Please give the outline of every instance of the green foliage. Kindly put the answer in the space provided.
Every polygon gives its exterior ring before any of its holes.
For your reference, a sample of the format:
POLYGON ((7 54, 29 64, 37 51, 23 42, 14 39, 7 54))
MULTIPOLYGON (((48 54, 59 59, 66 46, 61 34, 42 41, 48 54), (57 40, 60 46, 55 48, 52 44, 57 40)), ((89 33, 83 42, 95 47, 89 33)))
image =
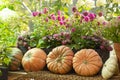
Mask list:
POLYGON ((101 29, 101 32, 104 37, 109 40, 113 41, 115 43, 120 43, 120 22, 119 24, 120 20, 119 17, 114 17, 116 18, 112 18, 109 22, 110 26, 109 24, 108 26, 101 29))
POLYGON ((1 32, 0 37, 1 35, 0 45, 6 45, 13 46, 16 40, 16 38, 14 34, 13 28, 9 26, 8 27, 8 23, 2 23, 1 21, 0 28, 0 34, 1 32))
POLYGON ((2 66, 9 66, 10 60, 11 62, 10 58, 5 55, 5 53, 1 55, 0 56, 1 60, 0 58, 0 63, 2 63, 2 66))
POLYGON ((16 10, 16 7, 17 9, 20 3, 20 0, 14 0, 16 1, 8 0, 2 0, 3 2, 4 3, 0 6, 0 10, 2 10, 4 8, 8 8, 12 10, 16 10))
MULTIPOLYGON (((32 23, 35 24, 31 27, 34 27, 33 32, 31 34, 30 39, 34 38, 32 39, 35 41, 31 41, 35 43, 34 44, 30 42, 30 45, 33 46, 33 45, 39 47, 43 47, 44 46, 45 47, 46 46, 47 48, 48 44, 44 44, 43 41, 44 43, 43 38, 43 37, 55 34, 59 33, 63 31, 64 31, 65 27, 66 26, 62 26, 58 24, 60 23, 56 20, 49 19, 47 18, 51 15, 49 14, 42 14, 41 16, 35 17, 32 18, 32 23), (47 19, 50 21, 46 22, 46 20, 47 19)), ((53 45, 52 42, 51 44, 53 45)))
POLYGON ((3 67, 4 66, 8 67, 11 60, 7 55, 6 52, 6 46, 0 46, 0 65, 1 63, 3 67))
POLYGON ((20 28, 17 26, 12 24, 15 24, 13 23, 10 24, 9 22, 2 22, 1 20, 0 24, 1 22, 0 27, 0 34, 1 32, 0 37, 1 37, 0 42, 0 64, 1 62, 3 66, 8 66, 10 61, 9 57, 6 55, 6 50, 9 46, 10 47, 16 46, 16 42, 17 36, 19 32, 20 28))
MULTIPOLYGON (((20 16, 16 18, 10 18, 7 20, 6 21, 0 20, 0 64, 1 62, 3 66, 8 66, 10 61, 10 60, 6 55, 6 48, 16 46, 16 42, 18 34, 23 30, 24 30, 25 26, 26 28, 25 24, 27 24, 27 22, 23 20, 23 17, 25 16, 20 17, 22 16, 20 16)), ((20 3, 16 1, 14 4, 12 1, 5 1, 7 0, 3 1, 6 3, 2 6, 5 6, 2 8, 6 7, 10 8, 8 9, 17 10, 18 9, 18 5, 16 8, 16 5, 20 4, 20 3)))
MULTIPOLYGON (((54 0, 56 1, 51 0, 47 1, 41 0, 10 0, 8 1, 4 0, 6 4, 0 7, 0 9, 7 7, 13 10, 17 11, 18 15, 19 13, 19 18, 15 19, 13 19, 9 22, 0 22, 1 23, 0 26, 1 30, 0 31, 0 37, 2 37, 0 41, 0 45, 9 47, 11 46, 15 46, 16 44, 17 35, 22 31, 20 30, 26 30, 26 28, 29 25, 31 31, 29 35, 24 38, 22 43, 28 43, 27 44, 27 49, 30 47, 39 47, 43 48, 54 47, 63 44, 62 42, 63 40, 63 42, 67 40, 69 41, 65 44, 73 48, 77 48, 75 49, 84 48, 87 46, 91 48, 94 48, 96 45, 95 41, 85 40, 80 37, 87 36, 92 36, 96 31, 97 25, 98 27, 97 22, 96 20, 87 22, 87 20, 85 23, 84 19, 81 23, 81 20, 85 17, 80 17, 84 14, 80 14, 80 15, 78 13, 83 12, 85 10, 89 10, 97 13, 105 11, 104 13, 106 17, 105 18, 109 17, 110 19, 111 17, 111 15, 118 15, 120 11, 118 6, 117 4, 113 4, 112 8, 111 6, 110 8, 108 3, 105 7, 97 7, 93 9, 85 7, 84 6, 79 8, 78 11, 81 11, 79 12, 73 17, 70 17, 74 15, 75 14, 67 16, 73 12, 70 12, 72 4, 62 3, 61 0, 54 0), (65 23, 64 25, 60 25, 59 23, 60 21, 56 19, 57 20, 52 20, 51 17, 52 14, 54 14, 56 18, 58 17, 57 12, 59 10, 63 11, 62 13, 65 18, 65 23), (42 15, 33 16, 31 12, 42 12, 42 15), (45 8, 46 6, 49 10, 47 13, 43 14, 43 8, 45 8), (61 33, 67 33, 71 36, 70 37, 68 40, 65 35, 61 35, 61 33), (54 38, 54 35, 58 35, 58 36, 61 40, 61 41, 54 38), (74 28, 75 28, 75 30, 74 32, 70 31, 74 28), (44 38, 47 38, 47 40, 42 39, 44 38), (72 25, 68 27, 67 26, 67 25, 72 25), (25 5, 23 3, 24 1, 25 5), (48 21, 45 20, 48 19, 48 21), (116 10, 113 9, 115 8, 116 10), (68 23, 67 21, 68 18, 68 23), (78 18, 78 14, 79 16, 78 18), (83 9, 84 7, 84 10, 83 9), (49 37, 51 38, 48 38, 49 37)), ((24 46, 22 45, 26 46, 24 44, 21 45, 24 46)), ((99 45, 101 44, 96 44, 99 45)))
POLYGON ((0 76, 2 76, 2 71, 0 69, 0 76))

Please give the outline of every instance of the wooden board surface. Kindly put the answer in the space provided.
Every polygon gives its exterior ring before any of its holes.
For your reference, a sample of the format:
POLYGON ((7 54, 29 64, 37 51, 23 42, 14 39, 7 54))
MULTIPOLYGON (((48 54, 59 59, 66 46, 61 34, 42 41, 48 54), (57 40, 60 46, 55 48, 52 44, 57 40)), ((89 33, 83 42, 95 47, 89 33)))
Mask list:
MULTIPOLYGON (((9 72, 9 75, 8 80, 32 80, 30 79, 39 80, 105 80, 99 75, 97 75, 93 77, 88 77, 78 76, 78 75, 74 73, 70 73, 63 75, 51 73, 50 71, 43 71, 33 72, 25 73, 27 72, 23 72, 17 71, 19 72, 9 72)), ((118 75, 115 76, 115 75, 110 79, 108 80, 120 80, 120 74, 118 75)))
POLYGON ((8 80, 13 80, 19 77, 27 74, 26 72, 22 71, 9 71, 8 76, 8 80))

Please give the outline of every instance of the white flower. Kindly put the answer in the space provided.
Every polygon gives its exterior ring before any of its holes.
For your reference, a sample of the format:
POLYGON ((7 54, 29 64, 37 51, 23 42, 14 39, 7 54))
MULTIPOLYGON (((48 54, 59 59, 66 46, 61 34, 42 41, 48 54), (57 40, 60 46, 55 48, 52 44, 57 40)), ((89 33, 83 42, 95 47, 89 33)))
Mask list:
POLYGON ((96 3, 97 8, 98 7, 103 6, 107 3, 106 0, 97 0, 96 3))
POLYGON ((120 4, 120 0, 114 0, 111 2, 120 4))
POLYGON ((85 8, 90 9, 95 7, 95 1, 91 0, 78 0, 76 6, 78 8, 82 6, 85 6, 85 8))
POLYGON ((0 19, 4 21, 5 21, 13 17, 18 17, 18 14, 14 11, 7 8, 5 8, 1 11, 0 12, 0 19))
POLYGON ((73 4, 73 1, 71 0, 61 0, 62 3, 73 4))
POLYGON ((77 9, 78 8, 84 5, 86 3, 82 0, 78 0, 76 4, 77 9))
POLYGON ((95 7, 95 1, 91 0, 86 0, 85 3, 86 8, 87 8, 91 9, 95 7))

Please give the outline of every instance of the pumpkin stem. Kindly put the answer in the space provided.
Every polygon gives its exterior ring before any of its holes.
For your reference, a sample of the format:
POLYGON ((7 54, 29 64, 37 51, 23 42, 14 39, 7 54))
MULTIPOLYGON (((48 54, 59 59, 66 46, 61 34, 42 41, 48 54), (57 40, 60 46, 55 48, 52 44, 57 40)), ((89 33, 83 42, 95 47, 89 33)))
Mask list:
POLYGON ((84 64, 88 64, 88 61, 86 60, 83 61, 84 64))
POLYGON ((62 59, 62 55, 59 55, 56 61, 59 62, 61 62, 62 59))

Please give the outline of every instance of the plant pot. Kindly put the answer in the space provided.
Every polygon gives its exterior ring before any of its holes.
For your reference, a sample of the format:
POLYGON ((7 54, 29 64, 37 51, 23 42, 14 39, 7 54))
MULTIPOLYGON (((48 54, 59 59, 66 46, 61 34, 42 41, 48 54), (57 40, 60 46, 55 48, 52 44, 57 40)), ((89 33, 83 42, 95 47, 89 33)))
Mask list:
POLYGON ((8 80, 8 68, 6 67, 0 66, 1 75, 0 76, 0 80, 8 80))
POLYGON ((114 43, 114 48, 118 59, 119 71, 120 69, 120 43, 114 43))

